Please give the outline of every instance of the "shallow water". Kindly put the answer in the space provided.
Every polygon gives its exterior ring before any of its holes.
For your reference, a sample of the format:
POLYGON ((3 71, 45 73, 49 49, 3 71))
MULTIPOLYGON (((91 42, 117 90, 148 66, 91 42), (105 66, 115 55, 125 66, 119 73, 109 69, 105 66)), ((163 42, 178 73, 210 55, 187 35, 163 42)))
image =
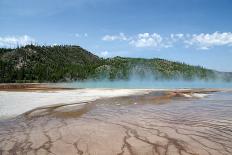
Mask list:
POLYGON ((180 88, 232 88, 232 82, 216 81, 201 81, 197 80, 193 81, 180 81, 182 80, 176 81, 171 81, 173 80, 168 81, 144 80, 132 79, 134 80, 123 81, 125 80, 117 81, 110 81, 106 80, 98 81, 90 81, 92 80, 86 81, 79 81, 67 83, 61 83, 55 84, 63 87, 74 88, 118 88, 129 89, 133 88, 140 89, 138 88, 149 89, 153 89, 151 88, 160 89, 180 88))
POLYGON ((15 91, 0 91, 0 120, 19 115, 35 108, 45 106, 49 106, 59 104, 66 104, 77 103, 86 101, 90 101, 98 99, 104 97, 104 98, 108 97, 123 96, 134 94, 143 94, 149 92, 149 90, 121 89, 113 89, 115 90, 109 89, 77 89, 73 90, 69 90, 51 91, 15 91))
POLYGON ((193 155, 232 155, 232 91, 211 93, 203 98, 196 98, 200 94, 185 94, 191 96, 196 96, 187 98, 182 96, 171 97, 162 91, 159 92, 152 92, 146 95, 137 95, 103 99, 80 104, 62 105, 45 108, 38 108, 18 117, 14 119, 0 122, 0 154, 51 154, 62 155, 66 154, 93 155, 184 155, 188 154, 193 155))

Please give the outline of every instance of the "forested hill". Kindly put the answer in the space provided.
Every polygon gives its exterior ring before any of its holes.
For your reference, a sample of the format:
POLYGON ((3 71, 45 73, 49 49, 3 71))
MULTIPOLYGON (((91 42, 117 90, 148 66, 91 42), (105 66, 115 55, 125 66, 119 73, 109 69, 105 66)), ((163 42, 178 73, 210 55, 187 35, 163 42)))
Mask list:
POLYGON ((14 49, 8 49, 0 48, 0 82, 53 82, 77 80, 93 79, 126 80, 131 78, 148 79, 157 79, 168 80, 172 79, 191 80, 197 79, 206 80, 223 80, 230 81, 232 78, 232 73, 226 73, 218 72, 211 70, 205 69, 199 66, 192 66, 182 63, 174 62, 161 59, 124 58, 119 57, 104 59, 97 56, 78 46, 43 46, 27 45, 27 46, 14 49))

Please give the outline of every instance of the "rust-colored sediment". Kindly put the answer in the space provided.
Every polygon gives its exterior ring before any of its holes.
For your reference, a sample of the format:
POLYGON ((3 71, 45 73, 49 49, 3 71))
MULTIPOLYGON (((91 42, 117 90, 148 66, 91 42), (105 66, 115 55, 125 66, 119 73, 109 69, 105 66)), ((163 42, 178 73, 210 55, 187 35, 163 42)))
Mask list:
POLYGON ((232 120, 226 117, 222 120, 211 117, 210 113, 217 115, 216 111, 221 109, 216 109, 213 107, 206 107, 209 109, 199 109, 193 106, 202 99, 187 99, 182 97, 184 93, 190 94, 200 92, 208 93, 216 90, 190 90, 192 91, 159 92, 155 92, 145 95, 121 97, 107 99, 103 99, 81 104, 59 105, 34 109, 15 119, 6 121, 0 123, 0 155, 7 154, 34 155, 232 155, 232 120), (204 110, 209 114, 203 114, 204 110), (190 100, 195 103, 189 104, 190 100))
POLYGON ((24 83, 26 84, 20 83, 11 83, 9 84, 0 84, 0 91, 46 91, 55 90, 53 91, 60 90, 69 90, 73 88, 66 88, 55 86, 50 84, 32 83, 24 83))

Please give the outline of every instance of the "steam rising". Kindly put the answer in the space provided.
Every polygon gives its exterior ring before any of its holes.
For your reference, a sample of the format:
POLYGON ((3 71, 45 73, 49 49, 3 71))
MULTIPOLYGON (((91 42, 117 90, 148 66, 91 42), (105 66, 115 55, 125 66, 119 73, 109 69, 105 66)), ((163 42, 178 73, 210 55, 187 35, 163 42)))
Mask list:
POLYGON ((78 81, 66 83, 61 83, 57 84, 65 87, 82 88, 119 88, 138 89, 153 89, 151 88, 158 89, 181 88, 232 88, 232 84, 231 82, 217 81, 208 81, 196 80, 192 81, 176 80, 154 80, 147 78, 149 79, 139 79, 133 78, 135 79, 125 80, 113 80, 115 81, 107 80, 92 80, 78 81))
POLYGON ((109 65, 105 65, 98 69, 98 77, 93 78, 89 80, 79 81, 75 81, 68 83, 62 83, 61 85, 63 86, 77 88, 162 88, 218 88, 232 88, 232 83, 229 76, 227 81, 227 77, 222 75, 222 73, 216 72, 212 72, 214 78, 202 79, 198 76, 191 77, 190 79, 186 79, 182 73, 178 73, 167 75, 162 74, 156 71, 157 70, 152 70, 150 66, 144 65, 135 65, 129 72, 125 78, 124 74, 123 69, 117 71, 114 79, 111 79, 111 73, 113 69, 109 65))

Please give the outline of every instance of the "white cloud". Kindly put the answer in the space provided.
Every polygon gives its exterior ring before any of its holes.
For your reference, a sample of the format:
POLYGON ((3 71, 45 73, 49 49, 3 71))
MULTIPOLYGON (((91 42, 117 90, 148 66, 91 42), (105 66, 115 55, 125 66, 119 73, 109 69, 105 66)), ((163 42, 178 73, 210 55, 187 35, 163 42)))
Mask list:
POLYGON ((99 54, 103 57, 107 57, 109 54, 109 52, 108 51, 104 51, 99 54))
POLYGON ((184 41, 186 37, 186 35, 182 33, 177 33, 175 34, 171 33, 173 34, 168 35, 170 36, 164 37, 163 42, 163 47, 167 48, 172 47, 176 44, 180 43, 184 41))
POLYGON ((118 35, 105 35, 102 39, 102 40, 107 41, 112 41, 119 40, 128 42, 128 44, 134 46, 138 48, 148 48, 146 47, 153 48, 159 48, 157 49, 164 48, 168 48, 176 46, 181 46, 186 48, 190 48, 190 47, 199 49, 206 50, 212 47, 219 46, 232 46, 232 32, 225 32, 221 33, 217 32, 216 32, 209 34, 210 33, 193 34, 175 33, 165 36, 161 36, 160 34, 156 33, 151 34, 149 33, 140 33, 134 36, 126 36, 123 32, 118 35))
POLYGON ((185 35, 181 33, 176 33, 178 34, 170 34, 170 38, 169 39, 174 42, 176 42, 182 39, 184 39, 185 35))
POLYGON ((136 38, 132 39, 129 44, 133 45, 137 47, 158 47, 162 45, 162 41, 163 39, 160 35, 155 33, 151 34, 147 33, 141 33, 139 34, 138 34, 136 38))
POLYGON ((138 34, 135 36, 131 36, 129 37, 124 34, 125 33, 121 33, 118 35, 106 35, 101 39, 104 41, 114 41, 118 40, 122 41, 126 41, 131 45, 139 48, 150 47, 161 47, 168 48, 169 46, 168 44, 164 44, 163 39, 159 34, 155 33, 152 34, 148 33, 142 33, 138 34))
POLYGON ((217 46, 232 46, 232 33, 230 32, 218 33, 220 32, 215 32, 211 34, 205 33, 197 34, 193 34, 190 39, 185 40, 185 43, 191 46, 196 46, 201 49, 206 50, 212 47, 217 46))
POLYGON ((12 36, 0 37, 0 47, 5 47, 9 48, 10 47, 23 46, 36 42, 34 41, 36 40, 31 37, 27 35, 22 35, 24 36, 12 36))
POLYGON ((126 36, 124 33, 119 33, 119 35, 107 35, 103 36, 102 40, 105 41, 113 41, 117 40, 126 41, 130 39, 127 37, 126 36))

